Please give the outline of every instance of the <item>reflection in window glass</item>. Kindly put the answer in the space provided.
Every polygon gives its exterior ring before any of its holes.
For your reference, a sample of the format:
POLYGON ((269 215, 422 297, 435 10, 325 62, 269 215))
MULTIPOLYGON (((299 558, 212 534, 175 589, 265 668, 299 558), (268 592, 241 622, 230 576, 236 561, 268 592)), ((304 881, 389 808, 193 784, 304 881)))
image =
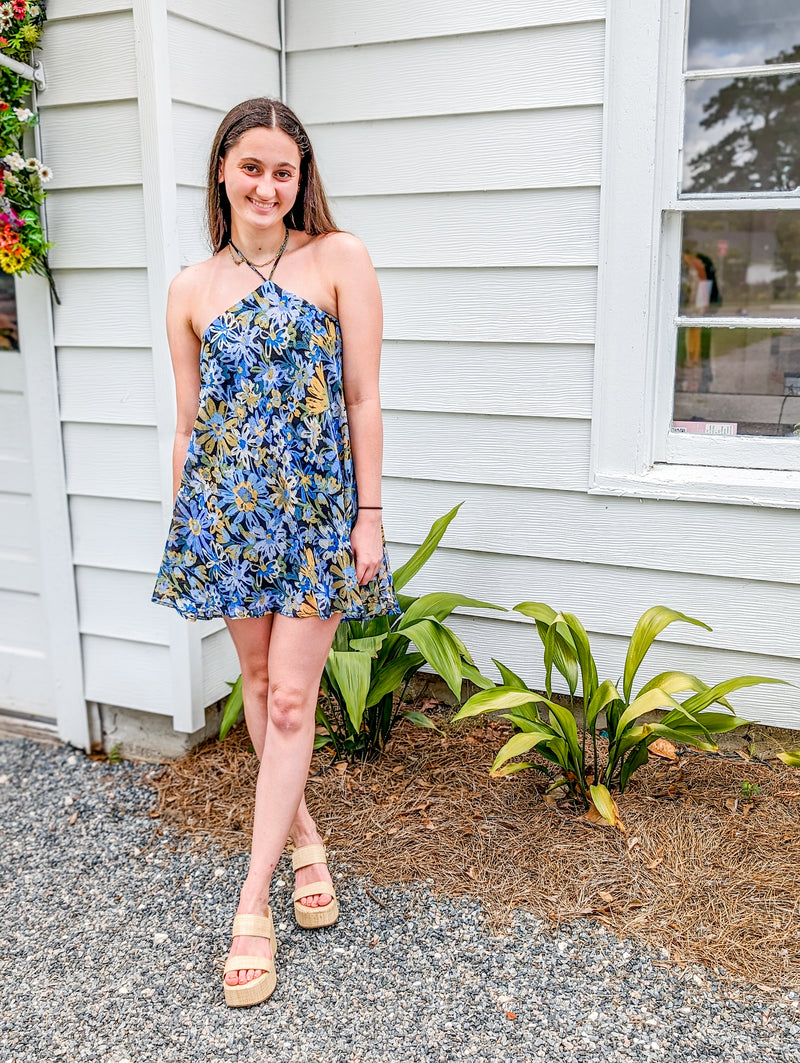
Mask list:
POLYGON ((800 11, 796 0, 691 0, 688 35, 687 68, 691 70, 721 69, 734 67, 755 66, 774 61, 780 53, 790 51, 800 45, 800 11))
POLYGON ((787 330, 703 328, 684 327, 678 330, 673 426, 676 431, 719 435, 800 436, 800 331, 787 330))
POLYGON ((10 274, 0 271, 0 349, 18 349, 17 313, 16 306, 14 280, 10 274))
MULTIPOLYGON (((709 78, 686 82, 682 192, 711 192, 796 190, 800 184, 800 74, 793 74, 732 78, 709 78)), ((800 62, 800 45, 796 57, 800 62)))
POLYGON ((697 316, 721 313, 727 316, 800 317, 800 210, 779 211, 712 211, 685 214, 683 218, 680 314, 697 316))

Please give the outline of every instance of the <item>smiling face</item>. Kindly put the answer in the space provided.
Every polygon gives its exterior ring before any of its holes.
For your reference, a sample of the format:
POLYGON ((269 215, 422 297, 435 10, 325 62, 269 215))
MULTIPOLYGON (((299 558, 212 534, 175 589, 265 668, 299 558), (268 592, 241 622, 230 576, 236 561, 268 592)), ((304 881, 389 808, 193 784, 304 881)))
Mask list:
POLYGON ((263 232, 282 226, 283 218, 289 213, 297 197, 300 179, 300 151, 292 138, 281 129, 258 126, 246 131, 220 161, 218 176, 224 184, 231 211, 231 221, 235 240, 237 230, 259 230, 263 232))

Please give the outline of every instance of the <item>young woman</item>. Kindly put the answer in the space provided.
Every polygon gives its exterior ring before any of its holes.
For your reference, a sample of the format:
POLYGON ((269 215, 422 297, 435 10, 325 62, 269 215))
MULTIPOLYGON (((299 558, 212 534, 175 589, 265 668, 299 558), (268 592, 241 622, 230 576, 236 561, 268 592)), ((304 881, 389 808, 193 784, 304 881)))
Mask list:
POLYGON ((153 600, 174 608, 191 620, 224 616, 240 661, 247 728, 259 759, 250 867, 241 891, 224 979, 225 999, 232 1007, 266 1000, 275 987, 275 942, 269 883, 289 835, 294 841, 295 916, 302 927, 330 926, 339 914, 320 834, 304 802, 320 678, 339 620, 399 612, 385 551, 381 515, 382 428, 378 384, 382 313, 378 281, 365 248, 355 236, 337 230, 330 215, 308 138, 297 117, 279 101, 262 98, 240 103, 225 116, 213 141, 208 178, 207 213, 213 256, 178 273, 168 289, 167 329, 177 391, 177 427, 173 454, 175 508, 153 600))

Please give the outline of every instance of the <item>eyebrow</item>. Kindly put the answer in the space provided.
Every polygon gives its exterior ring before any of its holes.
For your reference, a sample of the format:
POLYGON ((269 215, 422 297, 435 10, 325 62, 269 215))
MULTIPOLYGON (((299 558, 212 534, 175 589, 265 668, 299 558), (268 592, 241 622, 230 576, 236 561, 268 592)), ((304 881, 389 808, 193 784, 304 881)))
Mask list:
MULTIPOLYGON (((263 165, 263 160, 252 156, 250 157, 243 157, 240 161, 240 163, 249 162, 254 162, 263 165)), ((284 161, 273 164, 280 167, 288 167, 293 169, 297 168, 296 164, 287 161, 284 161)))

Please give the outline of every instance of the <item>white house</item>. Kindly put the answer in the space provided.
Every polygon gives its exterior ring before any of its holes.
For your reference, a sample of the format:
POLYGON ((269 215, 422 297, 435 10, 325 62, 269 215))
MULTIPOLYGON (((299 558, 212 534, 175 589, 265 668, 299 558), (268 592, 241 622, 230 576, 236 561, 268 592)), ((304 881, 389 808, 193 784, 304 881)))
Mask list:
MULTIPOLYGON (((385 525, 392 563, 405 560, 435 518, 463 499, 464 505, 417 587, 459 590, 507 606, 531 598, 576 611, 592 635, 608 676, 620 674, 626 636, 645 607, 663 602, 708 622, 713 632, 674 624, 655 646, 649 671, 678 666, 712 682, 736 674, 766 674, 800 684, 800 436, 800 298, 791 247, 798 205, 798 131, 786 131, 776 163, 725 151, 741 86, 788 86, 800 71, 789 41, 800 40, 795 4, 775 2, 759 23, 744 0, 495 0, 388 1, 380 0, 50 0, 42 55, 48 87, 38 95, 43 159, 54 170, 46 216, 61 305, 52 306, 46 284, 29 276, 16 281, 21 352, 0 351, 0 702, 6 727, 51 731, 80 746, 125 732, 137 749, 172 750, 196 740, 239 669, 223 622, 190 624, 149 601, 169 518, 173 389, 163 321, 167 282, 182 266, 208 256, 201 229, 204 167, 213 132, 228 107, 253 95, 282 95, 309 128, 339 223, 365 239, 380 273, 386 313, 382 387, 385 430, 385 525), (729 108, 716 125, 701 125, 710 99, 724 90, 729 108)), ((496 656, 531 680, 541 680, 536 636, 518 613, 458 617, 455 625, 484 668, 496 656)), ((754 688, 735 699, 736 708, 767 723, 800 728, 800 691, 791 686, 754 688)))

